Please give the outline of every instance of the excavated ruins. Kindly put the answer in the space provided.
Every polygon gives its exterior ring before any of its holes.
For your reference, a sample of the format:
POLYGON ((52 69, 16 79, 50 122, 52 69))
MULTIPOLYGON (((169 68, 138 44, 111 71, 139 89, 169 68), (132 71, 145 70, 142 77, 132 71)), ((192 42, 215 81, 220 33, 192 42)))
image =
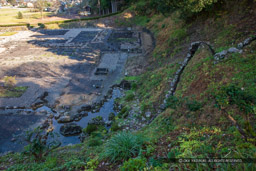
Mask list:
MULTIPOLYGON (((0 78, 7 76, 16 76, 17 86, 23 86, 28 88, 20 97, 0 98, 0 153, 8 151, 19 151, 22 146, 18 144, 16 136, 22 134, 26 130, 39 126, 54 130, 56 132, 70 128, 70 132, 61 133, 62 144, 79 143, 78 135, 81 129, 85 127, 89 119, 95 116, 102 116, 107 121, 108 116, 113 110, 114 99, 121 96, 122 92, 113 88, 116 83, 125 75, 125 63, 129 57, 140 56, 146 53, 150 47, 149 42, 143 42, 145 37, 150 37, 147 32, 128 29, 90 28, 85 28, 81 29, 45 30, 37 30, 21 31, 12 36, 4 37, 0 39, 0 78), (73 135, 73 133, 77 135, 72 137, 66 137, 62 135, 73 135)), ((4 85, 4 81, 0 81, 0 86, 4 85)))

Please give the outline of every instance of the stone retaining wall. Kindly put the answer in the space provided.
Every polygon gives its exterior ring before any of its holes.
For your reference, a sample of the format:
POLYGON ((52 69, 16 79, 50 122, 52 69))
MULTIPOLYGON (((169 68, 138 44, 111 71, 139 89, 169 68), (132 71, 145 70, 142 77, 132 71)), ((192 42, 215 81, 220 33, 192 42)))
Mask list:
POLYGON ((170 89, 166 95, 163 103, 160 107, 160 111, 161 111, 165 110, 167 103, 167 99, 175 94, 175 91, 180 80, 180 78, 185 68, 188 64, 189 61, 191 60, 195 53, 198 49, 200 45, 204 45, 208 46, 210 50, 214 57, 214 64, 216 64, 220 62, 227 57, 228 54, 235 53, 243 53, 243 48, 248 45, 253 41, 256 40, 256 35, 253 36, 246 39, 242 42, 237 45, 237 47, 232 47, 227 50, 224 50, 216 54, 212 46, 208 43, 200 41, 191 43, 188 53, 185 59, 178 70, 176 72, 172 81, 170 85, 170 89))

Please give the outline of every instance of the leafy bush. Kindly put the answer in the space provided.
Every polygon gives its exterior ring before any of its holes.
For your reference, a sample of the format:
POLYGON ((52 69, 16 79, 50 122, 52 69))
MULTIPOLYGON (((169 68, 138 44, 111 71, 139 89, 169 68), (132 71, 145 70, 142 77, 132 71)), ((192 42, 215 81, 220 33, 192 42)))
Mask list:
POLYGON ((144 1, 140 1, 135 8, 135 11, 140 15, 149 15, 147 14, 151 11, 155 11, 164 14, 164 15, 170 13, 170 12, 179 11, 181 12, 181 17, 185 18, 187 17, 191 17, 191 16, 204 10, 209 10, 213 5, 219 1, 219 0, 172 0, 150 0, 146 2, 144 1))
POLYGON ((112 113, 110 113, 108 118, 110 121, 114 121, 115 119, 115 115, 112 111, 112 113))
POLYGON ((87 163, 86 165, 87 169, 92 169, 92 170, 96 169, 99 163, 98 158, 94 158, 96 159, 90 159, 87 163))
POLYGON ((39 28, 44 29, 46 27, 45 24, 41 23, 38 23, 39 28))
POLYGON ((92 118, 92 119, 88 124, 102 125, 106 125, 105 124, 104 120, 102 116, 98 116, 94 118, 92 118))
POLYGON ((45 162, 44 165, 46 168, 52 169, 56 167, 57 165, 57 158, 55 157, 48 157, 45 162))
POLYGON ((132 157, 133 157, 137 156, 140 151, 145 140, 142 136, 138 135, 135 135, 130 132, 122 132, 113 136, 106 144, 105 149, 104 156, 109 159, 113 162, 117 161, 126 160, 132 157))
POLYGON ((32 131, 27 131, 24 140, 30 145, 28 145, 24 147, 24 152, 22 153, 29 155, 29 156, 33 155, 36 161, 40 161, 41 160, 45 157, 53 150, 59 147, 61 144, 59 141, 54 139, 55 135, 54 133, 50 132, 46 132, 46 133, 38 127, 32 131), (52 137, 50 142, 47 142, 48 136, 52 137))
POLYGON ((172 43, 174 42, 172 41, 179 41, 184 40, 187 35, 187 31, 186 28, 182 28, 174 30, 170 36, 169 40, 169 44, 172 43))
POLYGON ((149 164, 154 167, 161 166, 162 166, 162 161, 158 159, 156 159, 153 157, 152 156, 149 160, 149 164))
POLYGON ((85 162, 80 160, 81 159, 70 159, 60 167, 57 169, 55 170, 66 170, 70 171, 74 170, 78 170, 87 165, 86 164, 85 162))
POLYGON ((91 133, 97 130, 97 125, 93 124, 88 124, 87 126, 83 131, 90 135, 91 133))
POLYGON ((125 105, 125 108, 124 106, 118 114, 118 117, 121 118, 126 118, 128 116, 129 112, 128 106, 127 108, 125 105))
POLYGON ((134 82, 132 82, 131 87, 132 87, 131 90, 135 91, 138 87, 138 85, 134 82))
POLYGON ((90 147, 97 146, 101 145, 102 143, 101 139, 97 137, 95 138, 91 138, 88 143, 88 144, 90 147))
POLYGON ((119 169, 122 171, 136 171, 141 170, 146 167, 146 162, 147 162, 145 158, 141 158, 140 157, 136 158, 130 158, 128 161, 124 162, 123 166, 119 169))
POLYGON ((224 107, 227 105, 237 105, 242 112, 249 113, 253 113, 253 108, 256 102, 256 97, 250 94, 241 88, 238 87, 234 85, 228 85, 230 86, 222 87, 220 91, 216 96, 215 94, 215 96, 218 108, 224 107))
POLYGON ((190 101, 186 103, 187 108, 191 111, 195 111, 199 110, 202 106, 203 105, 199 102, 195 101, 190 101))
POLYGON ((17 15, 17 19, 23 19, 23 14, 19 11, 17 15))
POLYGON ((13 88, 16 84, 17 83, 16 78, 16 76, 5 76, 4 79, 4 85, 9 88, 13 88))
POLYGON ((180 100, 175 96, 170 96, 167 100, 167 107, 169 107, 173 109, 176 109, 180 102, 180 100))
POLYGON ((133 91, 128 91, 125 98, 126 101, 132 101, 133 100, 135 96, 133 91))
POLYGON ((111 131, 115 131, 114 132, 120 129, 120 126, 119 128, 118 123, 114 122, 111 126, 111 131))

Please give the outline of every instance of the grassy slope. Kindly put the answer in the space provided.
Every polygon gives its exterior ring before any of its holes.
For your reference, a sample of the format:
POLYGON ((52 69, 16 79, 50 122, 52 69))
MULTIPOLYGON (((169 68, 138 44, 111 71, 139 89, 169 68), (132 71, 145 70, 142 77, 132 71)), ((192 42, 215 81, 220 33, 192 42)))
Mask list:
MULTIPOLYGON (((255 131, 255 101, 247 101, 243 99, 256 96, 255 80, 256 70, 255 57, 256 41, 244 49, 244 54, 236 54, 229 56, 225 61, 213 66, 213 58, 206 48, 201 48, 190 62, 184 72, 177 88, 175 98, 169 100, 169 107, 163 112, 149 125, 139 131, 149 139, 144 148, 144 152, 140 156, 147 159, 150 170, 166 170, 170 167, 180 169, 201 170, 220 169, 227 170, 232 168, 236 170, 255 170, 255 163, 239 164, 185 164, 171 163, 167 158, 180 157, 191 158, 189 157, 206 158, 219 157, 236 158, 256 157, 255 139, 249 138, 245 140, 237 129, 226 116, 224 110, 235 119, 248 135, 253 135, 255 131), (226 90, 233 85, 239 89, 234 89, 234 96, 230 97, 226 90), (249 113, 244 110, 244 103, 254 107, 249 113), (235 98, 235 101, 229 101, 235 98), (217 107, 219 105, 222 110, 217 107)), ((193 22, 187 23, 178 19, 176 15, 167 16, 155 15, 151 17, 137 17, 130 20, 120 21, 120 25, 136 23, 147 27, 156 35, 157 45, 153 53, 148 58, 150 65, 142 75, 125 78, 135 81, 136 85, 131 92, 128 92, 126 98, 119 100, 130 109, 132 105, 134 96, 140 99, 140 107, 143 113, 148 110, 156 113, 156 108, 164 98, 165 93, 169 87, 168 82, 178 67, 178 62, 183 61, 191 42, 200 40, 209 41, 219 51, 235 45, 255 32, 255 20, 255 15, 252 11, 256 6, 247 7, 242 4, 238 4, 231 9, 217 11, 209 17, 203 18, 199 17, 193 22)), ((109 162, 101 158, 105 140, 114 134, 99 133, 90 137, 83 144, 70 147, 61 148, 50 154, 46 161, 41 163, 33 163, 31 157, 25 157, 20 154, 10 154, 0 159, 0 164, 9 166, 16 164, 13 168, 20 169, 31 168, 40 170, 56 168, 58 170, 79 169, 84 168, 91 169, 100 168, 99 164, 109 162)), ((116 170, 118 164, 111 163, 103 169, 116 170)))

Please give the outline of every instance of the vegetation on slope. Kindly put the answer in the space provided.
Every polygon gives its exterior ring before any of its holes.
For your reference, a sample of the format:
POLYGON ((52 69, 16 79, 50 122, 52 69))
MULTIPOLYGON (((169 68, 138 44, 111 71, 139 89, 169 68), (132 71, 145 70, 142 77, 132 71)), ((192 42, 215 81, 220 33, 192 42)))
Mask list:
POLYGON ((138 16, 115 23, 126 27, 135 24, 145 26, 153 32, 156 38, 156 47, 152 54, 148 55, 146 59, 149 65, 141 75, 125 77, 125 79, 133 82, 131 90, 127 92, 125 97, 117 101, 124 106, 118 116, 113 118, 115 122, 115 128, 108 134, 100 129, 96 129, 90 133, 90 137, 82 144, 70 147, 59 148, 51 153, 43 161, 36 164, 31 156, 25 156, 21 153, 10 154, 0 159, 1 165, 8 166, 10 170, 93 170, 167 170, 171 169, 190 170, 255 170, 255 163, 240 163, 236 164, 228 163, 181 163, 173 162, 174 158, 256 158, 255 124, 256 104, 256 77, 255 57, 256 41, 245 48, 242 54, 238 53, 229 55, 228 58, 217 64, 213 64, 213 57, 207 48, 202 46, 189 63, 182 75, 175 94, 167 100, 168 107, 161 113, 148 125, 137 132, 132 133, 121 131, 119 125, 130 113, 135 103, 139 100, 140 115, 145 115, 146 111, 156 114, 169 88, 170 80, 186 55, 190 43, 199 40, 206 41, 213 45, 218 52, 233 46, 255 33, 255 10, 256 4, 252 1, 243 0, 238 2, 230 8, 230 1, 199 1, 207 2, 203 7, 193 8, 196 4, 184 3, 189 1, 179 1, 188 5, 184 10, 190 10, 189 17, 179 17, 187 12, 180 10, 179 4, 173 9, 164 10, 154 3, 158 2, 167 3, 176 3, 177 1, 156 1, 152 0, 135 2, 129 10, 138 16), (142 10, 142 6, 151 11, 142 10), (159 13, 164 11, 164 15, 159 13))

